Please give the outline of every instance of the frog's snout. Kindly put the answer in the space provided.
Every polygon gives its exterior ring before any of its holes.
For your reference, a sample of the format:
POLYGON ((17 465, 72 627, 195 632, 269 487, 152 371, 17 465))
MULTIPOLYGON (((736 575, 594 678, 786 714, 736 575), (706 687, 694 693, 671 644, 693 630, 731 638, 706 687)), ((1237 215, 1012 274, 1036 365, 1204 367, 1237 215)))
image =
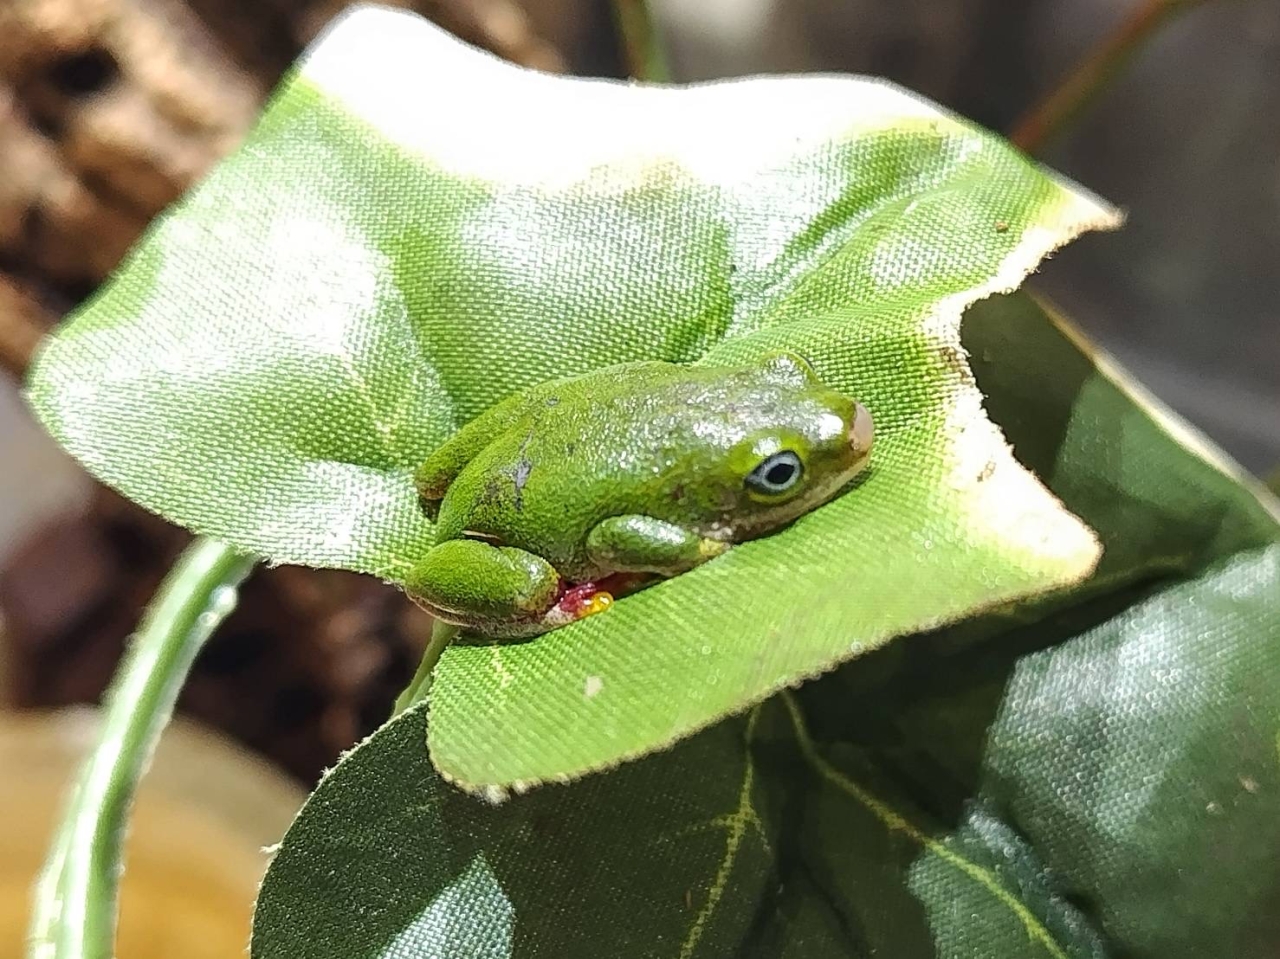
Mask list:
POLYGON ((853 419, 848 431, 848 440, 857 458, 862 458, 869 454, 874 438, 874 427, 871 415, 867 409, 860 403, 856 403, 853 419))

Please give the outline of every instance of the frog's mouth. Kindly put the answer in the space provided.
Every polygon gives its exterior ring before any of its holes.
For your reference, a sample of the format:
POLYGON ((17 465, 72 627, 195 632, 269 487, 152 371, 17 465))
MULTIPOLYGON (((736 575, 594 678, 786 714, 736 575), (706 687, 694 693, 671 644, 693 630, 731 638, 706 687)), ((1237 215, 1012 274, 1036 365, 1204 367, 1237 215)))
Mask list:
POLYGON ((803 515, 816 510, 861 484, 865 479, 866 471, 870 464, 870 450, 865 450, 859 454, 851 467, 815 485, 812 491, 812 500, 807 502, 792 514, 781 521, 785 523, 791 522, 803 515))
POLYGON ((798 497, 791 502, 779 505, 770 511, 748 518, 727 516, 701 533, 708 538, 731 542, 741 542, 775 533, 806 514, 816 511, 834 499, 860 485, 865 479, 870 460, 869 450, 857 457, 851 466, 826 478, 810 487, 807 495, 798 497))
POLYGON ((855 471, 860 472, 865 465, 873 445, 875 432, 872 418, 869 411, 860 403, 855 403, 855 411, 852 423, 847 434, 849 445, 855 454, 855 471))

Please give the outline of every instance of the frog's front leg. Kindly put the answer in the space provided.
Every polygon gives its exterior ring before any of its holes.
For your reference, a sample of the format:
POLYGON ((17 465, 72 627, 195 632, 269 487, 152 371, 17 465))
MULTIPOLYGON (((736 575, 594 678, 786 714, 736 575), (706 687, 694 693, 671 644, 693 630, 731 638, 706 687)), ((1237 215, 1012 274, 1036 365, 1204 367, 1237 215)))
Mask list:
POLYGON ((728 543, 702 537, 679 526, 645 515, 623 515, 604 520, 594 527, 587 538, 587 552, 593 562, 611 571, 656 573, 665 576, 677 575, 721 554, 729 548, 728 543))
POLYGON ((534 635, 605 609, 613 599, 606 593, 590 594, 581 588, 566 590, 562 578, 551 564, 536 555, 514 547, 504 547, 469 539, 449 540, 432 548, 410 573, 404 588, 413 600, 442 621, 456 624, 487 636, 507 638, 534 635))

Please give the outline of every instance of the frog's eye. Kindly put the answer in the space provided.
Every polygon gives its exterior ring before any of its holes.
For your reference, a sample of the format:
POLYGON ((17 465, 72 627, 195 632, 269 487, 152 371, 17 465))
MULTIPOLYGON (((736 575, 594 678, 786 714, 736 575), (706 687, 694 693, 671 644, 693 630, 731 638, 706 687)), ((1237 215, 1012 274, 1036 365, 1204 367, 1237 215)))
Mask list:
POLYGON ((767 457, 754 468, 745 478, 745 483, 749 490, 764 497, 770 498, 783 495, 795 488, 803 477, 804 468, 800 457, 792 450, 781 450, 767 457))

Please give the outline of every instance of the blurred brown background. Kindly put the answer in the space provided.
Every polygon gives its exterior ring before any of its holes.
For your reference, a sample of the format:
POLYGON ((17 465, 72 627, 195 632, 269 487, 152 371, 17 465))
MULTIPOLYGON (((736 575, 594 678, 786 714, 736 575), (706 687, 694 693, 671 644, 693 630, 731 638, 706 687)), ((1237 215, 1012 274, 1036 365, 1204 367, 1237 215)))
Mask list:
MULTIPOLYGON (((264 97, 305 43, 345 4, 324 0, 0 0, 0 360, 0 626, 0 684, 7 702, 25 707, 96 701, 138 613, 187 536, 92 484, 44 439, 20 406, 16 376, 42 330, 94 290, 150 220, 243 137, 264 97)), ((1087 238, 1057 258, 1035 281, 1155 391, 1257 473, 1280 465, 1280 8, 1276 0, 1208 0, 1168 23, 1078 122, 1043 155, 1047 162, 1130 210, 1130 224, 1120 235, 1087 238)), ((654 0, 676 76, 688 80, 777 71, 837 70, 889 76, 997 130, 1005 130, 1121 17, 1127 4, 1083 0, 654 0)), ((305 781, 382 720, 424 641, 425 620, 397 592, 366 578, 297 568, 255 573, 239 610, 206 650, 179 707, 272 757, 305 781)), ((525 65, 592 75, 622 75, 609 4, 599 0, 420 0, 406 3, 465 38, 525 65)))

